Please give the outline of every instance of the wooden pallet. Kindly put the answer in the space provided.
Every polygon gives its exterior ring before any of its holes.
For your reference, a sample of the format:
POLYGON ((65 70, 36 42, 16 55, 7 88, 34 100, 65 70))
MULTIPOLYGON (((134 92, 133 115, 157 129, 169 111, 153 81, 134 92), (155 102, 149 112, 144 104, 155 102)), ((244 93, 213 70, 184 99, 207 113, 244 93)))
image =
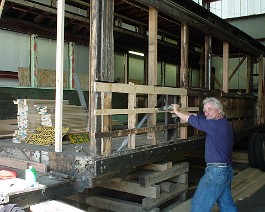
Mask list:
POLYGON ((127 176, 126 179, 117 178, 107 181, 102 187, 114 192, 120 192, 119 195, 107 195, 103 194, 92 196, 86 198, 86 203, 91 206, 106 210, 117 211, 161 211, 161 205, 166 203, 179 196, 185 194, 188 188, 188 174, 189 166, 188 162, 184 162, 173 164, 170 162, 165 162, 163 163, 151 164, 141 168, 127 176), (125 196, 130 198, 124 198, 125 196))

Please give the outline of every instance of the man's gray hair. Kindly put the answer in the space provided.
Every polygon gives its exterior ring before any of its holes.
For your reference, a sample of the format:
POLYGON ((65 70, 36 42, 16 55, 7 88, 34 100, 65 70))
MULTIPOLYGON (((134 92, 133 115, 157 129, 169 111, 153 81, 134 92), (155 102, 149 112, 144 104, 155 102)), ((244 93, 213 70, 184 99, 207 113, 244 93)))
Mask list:
POLYGON ((213 97, 208 97, 203 100, 203 105, 208 104, 206 103, 210 103, 212 104, 214 108, 216 108, 220 110, 222 115, 224 116, 225 114, 223 111, 223 106, 221 102, 217 99, 213 97))

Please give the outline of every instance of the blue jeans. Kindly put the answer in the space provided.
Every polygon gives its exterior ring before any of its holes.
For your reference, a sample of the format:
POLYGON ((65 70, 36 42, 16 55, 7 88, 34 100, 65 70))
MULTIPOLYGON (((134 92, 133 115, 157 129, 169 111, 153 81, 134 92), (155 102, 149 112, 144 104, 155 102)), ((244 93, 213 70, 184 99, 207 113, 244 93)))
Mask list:
POLYGON ((231 182, 233 178, 233 170, 231 166, 217 167, 219 166, 207 166, 205 170, 205 174, 201 179, 199 183, 196 191, 192 199, 191 212, 210 212, 215 203, 217 203, 221 212, 237 212, 237 209, 231 195, 231 182))

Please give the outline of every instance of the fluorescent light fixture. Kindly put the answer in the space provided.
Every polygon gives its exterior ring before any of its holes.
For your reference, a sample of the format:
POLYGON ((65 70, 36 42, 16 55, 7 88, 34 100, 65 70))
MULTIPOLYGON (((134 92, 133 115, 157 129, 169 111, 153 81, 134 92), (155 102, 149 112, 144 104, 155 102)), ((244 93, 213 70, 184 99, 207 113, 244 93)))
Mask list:
POLYGON ((129 51, 130 54, 139 55, 137 56, 142 56, 143 58, 144 54, 142 53, 133 51, 129 51))

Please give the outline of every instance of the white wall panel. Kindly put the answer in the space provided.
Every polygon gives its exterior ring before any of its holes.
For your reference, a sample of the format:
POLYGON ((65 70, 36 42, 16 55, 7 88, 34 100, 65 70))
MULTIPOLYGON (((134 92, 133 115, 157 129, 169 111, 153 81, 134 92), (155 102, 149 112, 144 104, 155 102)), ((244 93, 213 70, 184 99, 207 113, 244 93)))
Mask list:
MULTIPOLYGON (((55 70, 56 68, 56 41, 54 40, 43 38, 38 37, 37 41, 38 43, 38 63, 37 65, 38 69, 42 69, 55 70)), ((68 47, 67 43, 65 43, 64 48, 64 70, 65 72, 68 68, 68 47)))
POLYGON ((89 48, 87 46, 77 45, 76 43, 75 48, 75 70, 78 74, 78 72, 87 73, 89 72, 89 48))
MULTIPOLYGON (((265 13, 265 0, 219 0, 221 1, 212 2, 210 6, 210 11, 220 17, 224 19, 237 17, 246 16, 265 13)), ((194 0, 193 1, 195 2, 201 5, 202 5, 202 1, 194 0)))
POLYGON ((18 69, 18 67, 29 67, 30 60, 29 56, 30 56, 29 46, 30 40, 29 36, 24 34, 12 32, 4 30, 0 30, 0 40, 3 42, 0 42, 0 70, 5 71, 12 71, 16 72, 18 69))
POLYGON ((256 39, 264 38, 265 36, 265 28, 263 27, 265 22, 265 15, 263 16, 264 15, 260 16, 253 16, 241 19, 229 19, 228 22, 251 36, 256 39))

